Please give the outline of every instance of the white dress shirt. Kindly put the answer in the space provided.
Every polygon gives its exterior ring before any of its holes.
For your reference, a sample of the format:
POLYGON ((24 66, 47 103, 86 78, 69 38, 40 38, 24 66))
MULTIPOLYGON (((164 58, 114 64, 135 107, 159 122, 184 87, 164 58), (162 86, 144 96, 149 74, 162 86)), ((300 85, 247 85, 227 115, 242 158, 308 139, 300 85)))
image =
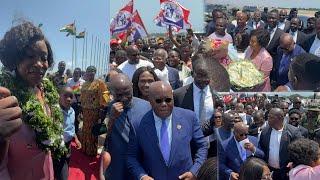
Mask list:
MULTIPOLYGON (((210 92, 210 87, 208 85, 204 88, 205 96, 205 108, 206 120, 211 118, 212 115, 214 110, 212 95, 211 90, 210 92)), ((194 111, 196 114, 198 118, 198 120, 200 120, 200 116, 199 112, 200 106, 199 108, 201 97, 201 89, 199 89, 193 82, 193 97, 194 107, 194 111)))
POLYGON ((293 33, 290 29, 289 34, 292 35, 293 39, 296 44, 297 40, 298 31, 294 32, 293 33))
MULTIPOLYGON (((158 142, 161 142, 160 136, 162 123, 163 120, 154 113, 156 112, 153 112, 153 114, 155 122, 155 127, 157 132, 158 142)), ((167 129, 169 140, 169 145, 171 150, 172 133, 172 114, 168 117, 167 117, 165 121, 168 121, 166 122, 168 126, 167 125, 167 129)))
POLYGON ((286 23, 286 19, 284 22, 280 22, 279 20, 278 27, 279 29, 284 30, 286 23))
POLYGON ((319 57, 320 57, 320 41, 319 37, 316 36, 314 41, 309 51, 309 53, 313 54, 319 57))
POLYGON ((269 151, 269 156, 268 163, 271 167, 279 169, 280 167, 280 155, 279 157, 280 151, 280 143, 283 130, 283 128, 280 130, 276 130, 272 128, 271 135, 270 134, 269 151))
POLYGON ((270 35, 270 39, 268 44, 270 44, 270 43, 272 40, 275 33, 277 29, 277 27, 276 27, 274 28, 273 28, 270 35))
POLYGON ((162 71, 158 69, 155 69, 154 71, 157 75, 160 80, 169 84, 169 76, 167 67, 164 67, 164 69, 162 71))
POLYGON ((122 72, 128 76, 131 81, 133 76, 133 75, 136 70, 141 67, 148 67, 146 66, 154 67, 153 63, 150 62, 145 60, 140 59, 138 64, 130 64, 127 60, 117 67, 122 71, 122 72))

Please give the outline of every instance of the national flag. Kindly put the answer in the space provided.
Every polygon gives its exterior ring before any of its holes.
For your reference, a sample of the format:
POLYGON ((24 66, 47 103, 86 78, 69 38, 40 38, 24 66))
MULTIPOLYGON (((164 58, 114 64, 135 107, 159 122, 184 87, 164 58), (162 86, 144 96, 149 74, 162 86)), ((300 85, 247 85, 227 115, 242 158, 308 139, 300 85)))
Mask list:
POLYGON ((84 38, 85 36, 85 31, 80 32, 77 36, 76 34, 76 38, 84 38))
POLYGON ((115 18, 112 19, 110 26, 110 32, 112 36, 122 32, 124 32, 130 27, 132 22, 133 4, 133 0, 131 0, 121 9, 120 9, 115 18))
POLYGON ((168 25, 170 25, 177 28, 178 29, 186 29, 191 28, 191 24, 189 22, 189 17, 190 11, 174 0, 160 0, 160 5, 161 7, 159 15, 157 16, 155 20, 157 24, 163 26, 163 24, 168 25))
POLYGON ((148 34, 147 33, 146 29, 140 16, 137 10, 133 13, 132 20, 132 26, 131 26, 133 30, 131 34, 131 38, 134 40, 141 38, 147 37, 148 34))
POLYGON ((76 28, 74 23, 73 23, 66 25, 59 30, 61 32, 68 32, 68 34, 75 35, 76 33, 76 28))

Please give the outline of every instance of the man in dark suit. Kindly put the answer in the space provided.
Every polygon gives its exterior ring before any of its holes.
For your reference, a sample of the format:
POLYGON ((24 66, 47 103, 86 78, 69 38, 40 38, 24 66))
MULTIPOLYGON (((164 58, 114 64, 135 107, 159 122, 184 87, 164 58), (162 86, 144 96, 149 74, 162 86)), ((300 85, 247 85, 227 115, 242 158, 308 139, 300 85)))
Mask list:
POLYGON ((153 179, 169 180, 174 179, 195 179, 195 178, 200 167, 206 159, 208 144, 201 130, 196 117, 192 111, 183 109, 181 108, 173 107, 173 97, 172 88, 164 82, 159 81, 151 84, 149 88, 150 90, 150 102, 152 109, 142 119, 139 127, 136 132, 136 136, 130 134, 130 140, 128 150, 127 166, 130 172, 134 177, 136 179, 148 180, 153 179), (195 159, 192 158, 191 151, 191 147, 196 147, 195 159))
POLYGON ((301 46, 303 46, 308 37, 306 34, 298 30, 300 23, 301 25, 301 20, 298 18, 292 18, 290 22, 290 29, 284 32, 290 33, 288 34, 292 35, 293 39, 295 43, 301 46))
POLYGON ((208 65, 206 59, 200 58, 193 61, 193 74, 194 82, 191 84, 180 88, 174 91, 174 100, 175 106, 191 110, 195 112, 200 122, 200 125, 205 121, 211 118, 213 114, 214 110, 214 104, 217 98, 218 98, 216 94, 213 90, 209 85, 210 81, 208 65))
POLYGON ((167 66, 166 64, 168 56, 168 54, 165 49, 157 49, 154 53, 153 58, 153 62, 155 70, 156 75, 157 73, 158 78, 165 82, 170 83, 173 89, 177 89, 177 88, 181 87, 181 84, 179 76, 179 72, 177 69, 167 66))
POLYGON ((242 122, 239 122, 234 125, 234 134, 233 138, 232 138, 227 141, 222 142, 222 146, 224 150, 219 150, 219 170, 221 175, 219 179, 222 180, 227 179, 233 180, 238 179, 239 175, 240 167, 247 158, 253 156, 257 157, 262 158, 264 157, 264 153, 258 147, 258 138, 248 135, 248 129, 247 125, 242 122))
POLYGON ((249 21, 248 21, 247 25, 253 28, 253 29, 264 28, 265 26, 265 22, 261 20, 261 12, 258 10, 257 9, 254 13, 253 19, 249 21))
POLYGON ((252 136, 254 136, 258 138, 259 140, 260 138, 260 136, 261 132, 266 125, 264 116, 264 112, 261 110, 257 110, 259 111, 254 112, 253 117, 253 121, 249 126, 249 134, 252 136))
POLYGON ((264 152, 265 156, 264 160, 267 162, 270 169, 273 173, 273 179, 278 180, 288 180, 289 178, 287 174, 289 170, 287 166, 289 162, 287 150, 289 144, 294 140, 301 137, 301 135, 297 128, 289 124, 284 124, 284 115, 283 111, 279 108, 272 108, 268 115, 268 126, 262 130, 260 137, 259 144, 260 149, 264 152))
MULTIPOLYGON (((266 48, 268 52, 269 52, 273 59, 273 64, 276 64, 277 54, 277 49, 280 43, 279 40, 280 40, 280 36, 284 33, 282 30, 277 27, 277 23, 279 18, 279 15, 277 10, 273 10, 268 13, 268 19, 266 28, 270 33, 270 40, 268 45, 266 48)), ((275 81, 275 77, 276 73, 274 68, 273 68, 270 75, 271 83, 273 82, 271 81, 275 81)))
POLYGON ((293 126, 297 127, 303 137, 308 138, 309 136, 308 131, 307 129, 300 125, 301 124, 302 114, 300 110, 295 108, 293 108, 289 110, 289 124, 291 124, 293 126))
POLYGON ((280 9, 279 15, 278 28, 279 28, 284 31, 286 32, 286 31, 290 29, 290 21, 287 20, 287 11, 286 9, 282 9, 281 11, 280 9))
POLYGON ((126 167, 126 159, 127 147, 129 142, 129 138, 130 128, 133 132, 131 133, 135 134, 135 130, 139 127, 140 121, 144 114, 152 108, 148 102, 133 96, 132 84, 126 75, 122 74, 118 74, 113 77, 110 82, 111 92, 114 98, 114 100, 111 104, 109 115, 108 131, 108 135, 105 142, 105 147, 104 151, 108 152, 110 155, 112 160, 109 166, 106 171, 105 175, 106 179, 112 179, 123 180, 127 179, 129 174, 126 167))
POLYGON ((311 36, 310 37, 309 39, 305 41, 304 47, 307 52, 318 56, 319 58, 320 56, 320 18, 319 18, 317 19, 316 20, 316 34, 311 36))
POLYGON ((292 35, 288 34, 289 33, 284 33, 280 38, 280 45, 277 52, 278 56, 278 58, 276 62, 276 64, 274 64, 274 68, 276 72, 276 76, 275 79, 276 83, 276 87, 280 86, 285 85, 289 82, 288 75, 290 65, 293 58, 300 54, 305 53, 304 49, 299 45, 295 43, 293 38, 292 35))

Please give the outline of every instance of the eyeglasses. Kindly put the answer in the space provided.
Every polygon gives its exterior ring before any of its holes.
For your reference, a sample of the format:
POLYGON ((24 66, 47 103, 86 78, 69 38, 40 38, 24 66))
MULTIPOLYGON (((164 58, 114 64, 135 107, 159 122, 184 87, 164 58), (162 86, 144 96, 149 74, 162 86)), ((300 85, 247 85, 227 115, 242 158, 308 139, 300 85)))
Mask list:
POLYGON ((222 118, 222 116, 215 116, 215 118, 222 118))
POLYGON ((173 98, 167 98, 163 99, 157 99, 154 101, 158 104, 160 104, 164 102, 169 103, 171 103, 172 99, 173 98))
POLYGON ((267 174, 262 177, 261 180, 273 180, 272 176, 273 174, 273 172, 269 173, 271 174, 267 174))
POLYGON ((281 47, 279 48, 285 51, 289 51, 290 49, 290 47, 288 48, 281 47))
POLYGON ((242 133, 244 134, 239 134, 240 137, 245 137, 249 135, 248 133, 242 133))

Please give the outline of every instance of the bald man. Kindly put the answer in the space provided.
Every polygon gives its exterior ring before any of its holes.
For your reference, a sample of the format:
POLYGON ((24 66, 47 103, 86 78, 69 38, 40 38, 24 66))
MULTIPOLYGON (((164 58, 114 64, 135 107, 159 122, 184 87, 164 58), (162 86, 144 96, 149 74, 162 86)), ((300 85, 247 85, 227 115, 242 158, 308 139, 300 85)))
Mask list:
POLYGON ((130 140, 128 150, 128 169, 135 179, 149 180, 154 179, 168 180, 175 179, 193 179, 195 178, 200 167, 206 159, 208 144, 203 135, 194 112, 181 108, 173 107, 173 95, 171 86, 161 81, 158 81, 151 84, 149 88, 150 92, 150 102, 152 109, 142 119, 139 127, 136 131, 136 136, 130 136, 130 140), (192 158, 191 147, 195 152, 195 159, 192 158))
POLYGON ((233 32, 232 37, 235 38, 235 36, 239 33, 245 33, 249 35, 250 35, 250 34, 253 29, 251 26, 247 25, 248 17, 246 13, 244 12, 239 12, 241 13, 237 14, 237 25, 233 32))
POLYGON ((275 67, 274 67, 277 73, 276 74, 276 79, 275 77, 276 82, 276 86, 280 86, 285 85, 289 82, 288 76, 289 68, 293 58, 303 53, 305 53, 305 50, 299 45, 295 43, 293 38, 290 34, 286 33, 285 33, 280 36, 280 44, 277 52, 278 56, 278 60, 276 62, 275 67))
POLYGON ((108 152, 111 157, 111 162, 109 167, 103 167, 107 169, 105 175, 105 179, 112 179, 123 180, 128 179, 129 175, 126 166, 126 158, 127 148, 129 141, 129 133, 135 133, 138 128, 141 119, 151 108, 150 104, 146 101, 135 97, 133 97, 133 92, 132 83, 126 75, 120 73, 114 75, 110 80, 110 91, 114 98, 109 111, 108 135, 106 139, 104 147, 104 151, 108 152))
POLYGON ((154 70, 157 75, 159 79, 167 83, 170 83, 171 87, 174 89, 180 88, 182 83, 180 81, 179 72, 177 69, 170 67, 166 65, 168 56, 168 54, 166 50, 160 48, 155 51, 153 57, 153 63, 155 68, 154 70))
POLYGON ((132 78, 134 73, 138 68, 148 66, 153 67, 153 64, 150 62, 146 60, 142 60, 140 57, 140 52, 138 48, 134 45, 131 45, 127 47, 127 54, 128 60, 125 61, 117 67, 122 71, 122 72, 128 76, 131 81, 132 78))
POLYGON ((289 177, 287 176, 288 170, 287 165, 289 162, 287 150, 288 145, 293 141, 298 138, 302 137, 298 129, 290 124, 284 124, 284 112, 279 108, 272 108, 268 115, 268 126, 263 129, 260 136, 259 144, 262 151, 264 152, 265 156, 264 160, 267 162, 270 169, 273 173, 273 179, 289 180, 289 177))
POLYGON ((290 22, 290 29, 289 29, 286 31, 284 31, 292 35, 293 37, 294 42, 299 45, 302 46, 303 46, 308 37, 307 35, 299 30, 299 28, 301 24, 301 20, 299 18, 295 17, 296 18, 292 18, 290 22))
POLYGON ((225 151, 219 151, 219 170, 222 177, 219 179, 223 179, 238 180, 239 176, 240 167, 247 158, 254 156, 254 157, 263 158, 265 154, 258 147, 258 138, 248 135, 248 129, 247 125, 242 122, 239 122, 234 124, 234 134, 233 138, 232 138, 227 141, 222 142, 222 146, 225 151))
POLYGON ((290 30, 290 21, 287 20, 288 14, 287 10, 286 9, 282 9, 279 11, 279 15, 278 28, 286 32, 289 28, 290 30))

